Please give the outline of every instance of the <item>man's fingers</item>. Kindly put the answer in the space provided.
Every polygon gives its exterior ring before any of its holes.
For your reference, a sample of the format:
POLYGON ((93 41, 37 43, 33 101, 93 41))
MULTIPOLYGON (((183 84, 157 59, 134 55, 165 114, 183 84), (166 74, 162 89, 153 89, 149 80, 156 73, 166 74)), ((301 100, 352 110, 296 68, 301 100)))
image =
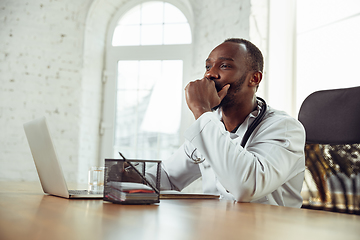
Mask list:
POLYGON ((224 86, 223 87, 218 93, 218 95, 221 101, 227 94, 228 90, 230 86, 230 84, 228 84, 224 86))

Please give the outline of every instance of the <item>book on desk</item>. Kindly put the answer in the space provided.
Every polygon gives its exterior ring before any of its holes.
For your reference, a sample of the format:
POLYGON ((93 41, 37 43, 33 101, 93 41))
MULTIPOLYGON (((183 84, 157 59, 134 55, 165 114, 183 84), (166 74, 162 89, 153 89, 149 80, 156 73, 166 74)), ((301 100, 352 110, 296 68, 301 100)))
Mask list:
POLYGON ((125 159, 105 159, 104 190, 104 200, 115 203, 126 204, 148 204, 159 203, 161 199, 214 199, 219 198, 219 195, 198 193, 185 193, 172 190, 160 191, 160 165, 161 161, 147 160, 130 160, 123 158, 125 159), (145 177, 145 172, 146 164, 157 165, 158 172, 157 170, 155 185, 151 184, 145 177), (142 180, 142 183, 134 182, 127 182, 123 175, 126 168, 130 168, 136 174, 140 176, 142 180))
POLYGON ((160 165, 161 161, 157 160, 136 160, 126 159, 120 154, 124 159, 105 159, 104 189, 104 196, 103 200, 122 204, 149 204, 158 203, 160 200, 160 165), (145 177, 145 170, 147 166, 152 165, 158 168, 155 180, 155 185, 149 182, 145 177), (133 182, 128 180, 126 175, 130 172, 139 179, 139 182, 133 182))

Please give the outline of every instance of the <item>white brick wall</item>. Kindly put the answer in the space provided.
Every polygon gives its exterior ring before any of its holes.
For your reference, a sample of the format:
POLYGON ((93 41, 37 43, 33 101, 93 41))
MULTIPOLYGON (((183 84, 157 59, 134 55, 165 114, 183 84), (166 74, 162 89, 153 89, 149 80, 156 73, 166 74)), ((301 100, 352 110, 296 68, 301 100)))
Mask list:
POLYGON ((61 162, 68 181, 76 181, 78 176, 79 136, 81 97, 82 92, 81 73, 83 58, 83 45, 85 21, 88 9, 91 4, 91 0, 33 1, 10 0, 12 1, 0 1, 0 124, 0 179, 29 180, 38 180, 34 165, 22 126, 23 122, 45 115, 48 119, 57 149, 61 156, 61 162))
POLYGON ((193 74, 195 78, 200 78, 203 76, 205 69, 204 63, 210 52, 213 48, 222 42, 227 38, 236 37, 249 39, 250 0, 234 1, 198 0, 194 5, 195 26, 194 33, 194 55, 193 53, 194 69, 193 74))
MULTIPOLYGON (((48 121, 67 181, 72 182, 85 182, 88 166, 99 164, 99 138, 98 134, 101 108, 101 81, 106 33, 109 21, 116 11, 133 0, 81 0, 41 1, 1 0, 0 6, 0 180, 24 180, 37 181, 37 176, 31 155, 22 126, 24 122, 45 115, 48 121)), ((213 47, 222 42, 225 38, 234 37, 250 38, 250 18, 252 2, 266 0, 227 0, 223 1, 211 0, 178 0, 183 4, 191 5, 193 9, 194 36, 193 69, 191 75, 194 79, 202 77, 204 72, 204 61, 213 47)))

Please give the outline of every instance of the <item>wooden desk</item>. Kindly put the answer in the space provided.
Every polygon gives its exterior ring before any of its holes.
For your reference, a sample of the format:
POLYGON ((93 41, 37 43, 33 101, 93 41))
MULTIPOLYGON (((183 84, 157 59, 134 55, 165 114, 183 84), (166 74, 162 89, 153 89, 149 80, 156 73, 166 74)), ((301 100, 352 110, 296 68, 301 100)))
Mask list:
POLYGON ((360 239, 360 216, 305 209, 297 209, 258 204, 240 203, 218 200, 162 200, 158 205, 119 205, 97 200, 70 200, 43 194, 39 183, 16 183, 0 182, 0 239, 8 240, 17 239, 64 239, 68 240, 75 239, 83 240, 100 239, 128 239, 132 240, 147 239, 185 240, 198 239, 268 239, 296 239, 345 239, 360 239))

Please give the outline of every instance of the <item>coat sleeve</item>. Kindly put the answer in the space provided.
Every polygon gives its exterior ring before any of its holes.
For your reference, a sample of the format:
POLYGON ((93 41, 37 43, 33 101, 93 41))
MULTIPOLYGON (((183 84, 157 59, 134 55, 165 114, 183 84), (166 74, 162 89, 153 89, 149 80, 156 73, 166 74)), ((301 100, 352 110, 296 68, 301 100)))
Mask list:
MULTIPOLYGON (((189 145, 192 146, 187 142, 182 145, 170 158, 162 162, 161 177, 161 190, 176 190, 180 191, 201 176, 201 173, 198 165, 193 163, 187 156, 185 152, 189 152, 189 145)), ((155 181, 156 168, 152 168, 146 173, 147 179, 153 182, 155 181)))
POLYGON ((296 120, 288 116, 281 117, 274 120, 269 117, 265 118, 252 134, 245 148, 241 147, 240 141, 230 138, 230 133, 226 131, 224 126, 212 113, 205 113, 199 118, 193 124, 185 133, 185 138, 193 144, 198 149, 208 162, 212 168, 218 180, 224 188, 234 196, 237 201, 243 202, 247 202, 261 198, 273 192, 287 181, 297 175, 299 172, 304 170, 304 154, 305 132, 301 124, 296 120))

